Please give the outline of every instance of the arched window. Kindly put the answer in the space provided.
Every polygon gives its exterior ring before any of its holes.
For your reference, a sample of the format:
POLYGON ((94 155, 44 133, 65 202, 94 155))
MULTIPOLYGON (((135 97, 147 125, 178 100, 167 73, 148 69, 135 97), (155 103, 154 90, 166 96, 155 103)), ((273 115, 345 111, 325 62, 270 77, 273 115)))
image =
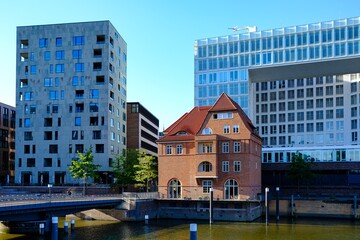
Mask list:
POLYGON ((204 128, 202 131, 202 135, 207 135, 212 134, 212 129, 210 128, 204 128))
POLYGON ((198 172, 211 172, 212 170, 212 164, 210 162, 206 161, 202 162, 201 162, 198 168, 198 172))
POLYGON ((181 188, 181 184, 179 180, 177 179, 172 179, 169 183, 168 188, 169 198, 181 198, 181 193, 182 189, 181 188))
POLYGON ((224 187, 225 191, 224 192, 224 199, 238 199, 238 194, 239 188, 238 183, 237 181, 233 179, 230 179, 226 181, 224 187))

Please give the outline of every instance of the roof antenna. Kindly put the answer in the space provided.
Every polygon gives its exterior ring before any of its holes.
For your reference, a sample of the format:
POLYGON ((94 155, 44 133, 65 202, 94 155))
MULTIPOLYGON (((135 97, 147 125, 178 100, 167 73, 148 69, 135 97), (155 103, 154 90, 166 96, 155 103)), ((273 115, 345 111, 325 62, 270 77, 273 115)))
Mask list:
POLYGON ((256 26, 250 27, 251 26, 242 27, 234 26, 236 27, 231 27, 227 29, 233 30, 233 32, 241 31, 243 30, 247 30, 249 32, 255 32, 257 31, 257 27, 256 26))

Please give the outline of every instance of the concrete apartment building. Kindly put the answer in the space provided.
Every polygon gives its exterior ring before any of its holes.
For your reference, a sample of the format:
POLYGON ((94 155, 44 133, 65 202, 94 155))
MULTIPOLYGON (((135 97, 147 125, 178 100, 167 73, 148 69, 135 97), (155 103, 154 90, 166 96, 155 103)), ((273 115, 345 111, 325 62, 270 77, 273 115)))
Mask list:
POLYGON ((127 102, 127 149, 138 149, 147 153, 157 158, 158 154, 158 147, 156 142, 159 137, 159 120, 139 102, 127 102))
POLYGON ((263 167, 263 179, 266 184, 285 184, 284 172, 294 153, 299 152, 307 159, 315 163, 318 174, 318 184, 331 184, 348 185, 360 183, 360 149, 359 145, 360 115, 360 17, 351 18, 258 31, 256 27, 248 27, 231 35, 195 40, 195 106, 212 105, 221 93, 226 93, 242 107, 257 128, 263 141, 262 157, 263 167))
POLYGON ((35 184, 44 185, 48 183, 59 184, 77 183, 79 181, 72 178, 68 171, 68 166, 77 156, 77 152, 83 152, 92 146, 94 157, 94 162, 101 165, 100 172, 101 182, 110 182, 112 160, 116 154, 121 154, 126 147, 126 92, 127 44, 119 33, 109 21, 58 24, 31 26, 22 26, 17 28, 16 85, 16 118, 17 128, 16 145, 18 150, 16 154, 15 180, 16 184, 35 184))
POLYGON ((14 179, 15 161, 15 122, 16 114, 15 107, 10 106, 2 103, 0 103, 0 183, 3 185, 7 185, 13 183, 14 179))
POLYGON ((179 199, 201 199, 210 197, 210 188, 213 189, 214 198, 221 199, 233 199, 244 200, 257 197, 261 190, 261 139, 252 123, 237 103, 230 99, 226 94, 222 94, 213 106, 194 107, 190 112, 186 113, 164 131, 164 136, 159 139, 159 154, 158 165, 159 173, 158 180, 159 184, 158 190, 162 198, 179 199))

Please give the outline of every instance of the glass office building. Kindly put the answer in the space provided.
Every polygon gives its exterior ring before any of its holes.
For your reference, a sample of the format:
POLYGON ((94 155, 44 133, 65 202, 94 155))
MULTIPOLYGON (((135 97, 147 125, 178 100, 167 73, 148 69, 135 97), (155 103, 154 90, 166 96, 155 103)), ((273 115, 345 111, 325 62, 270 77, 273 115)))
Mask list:
POLYGON ((299 151, 308 159, 315 162, 360 161, 359 141, 360 79, 360 53, 359 49, 360 37, 360 17, 343 19, 261 31, 253 30, 238 33, 226 36, 195 40, 195 106, 213 105, 220 94, 224 91, 243 108, 258 129, 263 141, 263 163, 276 163, 289 162, 292 155, 299 151))

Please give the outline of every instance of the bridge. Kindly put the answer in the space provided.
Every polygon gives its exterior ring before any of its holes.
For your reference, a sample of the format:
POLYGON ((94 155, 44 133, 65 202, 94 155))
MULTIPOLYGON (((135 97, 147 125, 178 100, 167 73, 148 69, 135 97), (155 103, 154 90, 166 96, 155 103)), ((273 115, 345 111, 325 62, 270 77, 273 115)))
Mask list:
POLYGON ((9 227, 11 232, 15 232, 19 231, 18 226, 28 225, 29 231, 36 231, 39 223, 45 223, 46 231, 49 230, 51 218, 56 216, 58 217, 83 211, 93 209, 113 209, 125 202, 130 200, 151 199, 157 198, 158 193, 126 193, 122 194, 91 195, 71 194, 73 195, 62 194, 18 194, 0 195, 0 220, 5 225, 9 227))
POLYGON ((43 220, 51 216, 65 216, 65 215, 95 208, 113 208, 123 202, 124 198, 128 198, 128 196, 120 195, 95 195, 85 196, 79 195, 75 196, 71 196, 64 194, 55 194, 51 195, 45 194, 22 194, 20 195, 2 195, 0 198, 0 221, 30 221, 43 220))

